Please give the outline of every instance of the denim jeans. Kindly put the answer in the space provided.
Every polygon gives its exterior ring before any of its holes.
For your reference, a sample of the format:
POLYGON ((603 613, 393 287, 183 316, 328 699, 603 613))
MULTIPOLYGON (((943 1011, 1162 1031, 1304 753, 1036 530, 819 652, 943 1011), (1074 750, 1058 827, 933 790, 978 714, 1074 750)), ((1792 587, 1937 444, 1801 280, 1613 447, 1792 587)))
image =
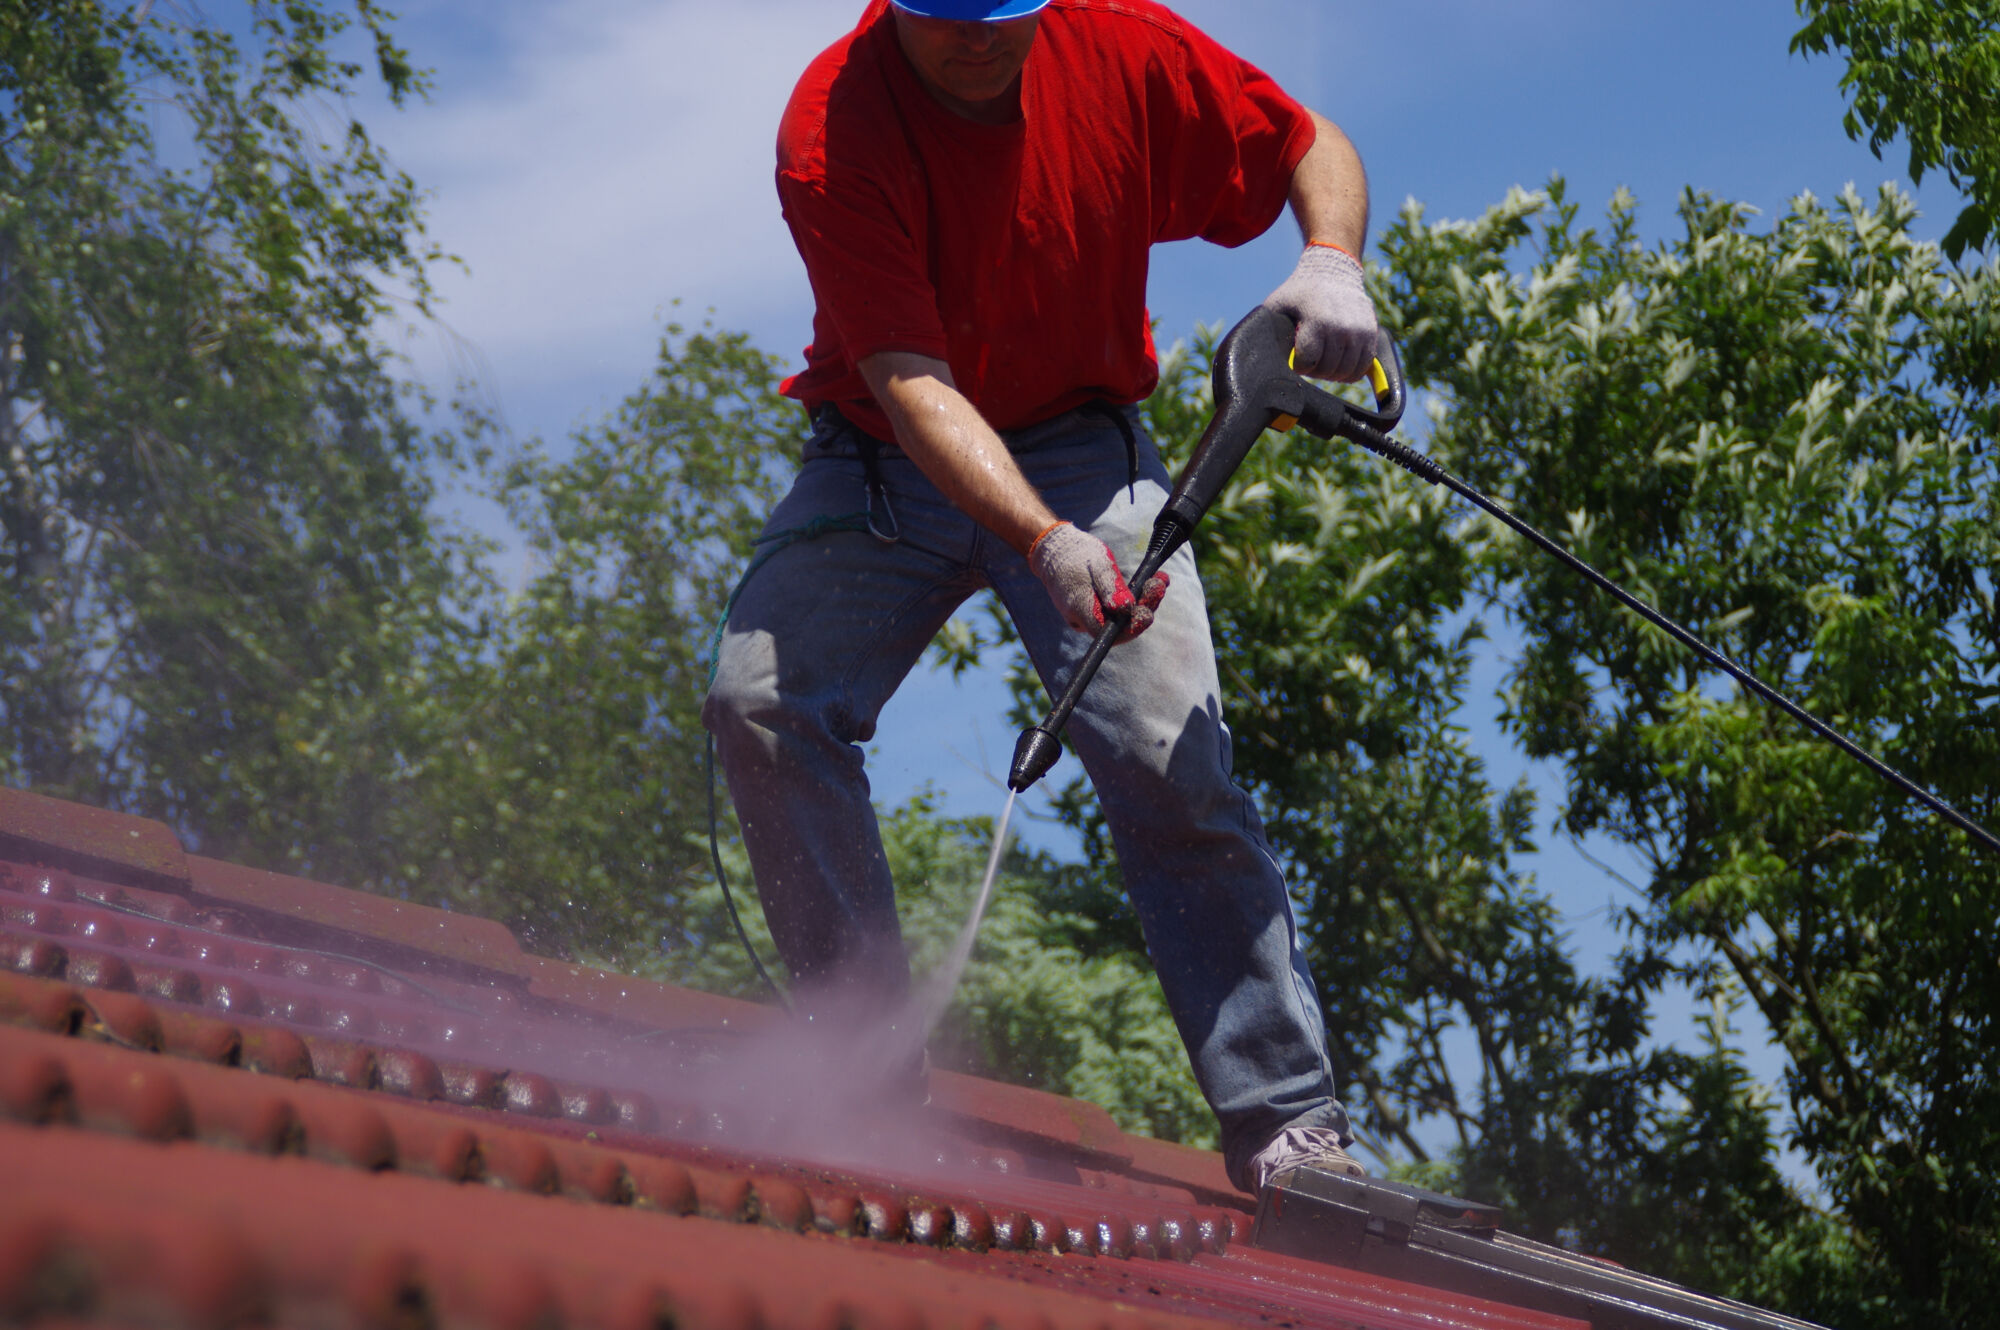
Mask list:
MULTIPOLYGON (((897 449, 884 448, 879 467, 901 534, 892 545, 863 530, 837 530, 779 548, 746 582, 727 622, 703 719, 714 734, 767 917, 808 1012, 895 1004, 910 980, 862 755, 882 707, 965 598, 990 586, 1009 614, 1046 688, 1061 689, 1089 642, 1068 627, 1022 557, 951 505, 897 449)), ((1202 586, 1186 548, 1167 564, 1172 584, 1151 629, 1112 651, 1080 702, 1067 731, 1098 794, 1148 948, 1201 1088, 1218 1118, 1229 1174, 1245 1186, 1249 1157, 1285 1126, 1328 1127, 1348 1137, 1348 1116, 1335 1098, 1323 1025, 1285 884, 1251 800, 1234 782, 1202 586)), ((1169 480, 1134 411, 1139 477, 1129 484, 1126 439, 1110 420, 1084 410, 1008 436, 1018 464, 1055 513, 1106 541, 1128 572, 1137 568, 1169 480)), ((805 446, 802 473, 766 523, 766 537, 867 508, 854 427, 827 412, 805 446)))

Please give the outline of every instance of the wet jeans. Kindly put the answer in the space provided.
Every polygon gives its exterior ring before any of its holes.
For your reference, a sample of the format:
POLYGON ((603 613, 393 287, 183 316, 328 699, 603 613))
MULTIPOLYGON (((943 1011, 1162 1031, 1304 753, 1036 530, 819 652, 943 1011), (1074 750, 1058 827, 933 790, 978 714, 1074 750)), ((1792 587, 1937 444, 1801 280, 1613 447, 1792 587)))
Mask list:
MULTIPOLYGON (((892 545, 863 530, 836 530, 782 547, 749 578, 728 620, 703 718, 714 734, 772 933, 808 1010, 893 1004, 910 981, 860 745, 872 739, 880 710, 960 603, 989 586, 1006 608, 1046 688, 1060 690, 1089 643, 1067 627, 1022 558, 951 505, 897 449, 884 449, 879 467, 902 537, 892 545)), ((1202 1090, 1219 1119, 1229 1173, 1243 1183, 1250 1156, 1285 1126, 1330 1127, 1347 1136, 1348 1118, 1335 1098, 1321 1017, 1284 882, 1250 798, 1234 784, 1204 597, 1189 550, 1168 562, 1172 585, 1149 632, 1111 652, 1067 728, 1100 799, 1149 951, 1202 1090)), ((1134 411, 1139 479, 1128 487, 1127 441, 1111 420, 1085 410, 1008 436, 1020 467, 1055 513, 1107 541, 1128 573, 1137 567, 1169 480, 1134 411)), ((828 412, 806 446, 802 473, 768 520, 766 537, 866 509, 864 473, 852 427, 828 412)))

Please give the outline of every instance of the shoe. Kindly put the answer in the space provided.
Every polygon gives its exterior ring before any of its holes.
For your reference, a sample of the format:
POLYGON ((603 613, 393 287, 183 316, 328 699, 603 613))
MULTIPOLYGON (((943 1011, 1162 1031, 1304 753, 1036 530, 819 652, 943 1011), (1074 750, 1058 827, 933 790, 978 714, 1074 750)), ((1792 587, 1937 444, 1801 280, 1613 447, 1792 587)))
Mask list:
POLYGON ((1283 1130, 1252 1158, 1250 1168, 1256 1191, 1260 1194, 1275 1178, 1302 1167, 1312 1167, 1326 1172, 1355 1177, 1367 1176, 1364 1167, 1344 1150, 1338 1132, 1327 1128, 1291 1127, 1283 1130))

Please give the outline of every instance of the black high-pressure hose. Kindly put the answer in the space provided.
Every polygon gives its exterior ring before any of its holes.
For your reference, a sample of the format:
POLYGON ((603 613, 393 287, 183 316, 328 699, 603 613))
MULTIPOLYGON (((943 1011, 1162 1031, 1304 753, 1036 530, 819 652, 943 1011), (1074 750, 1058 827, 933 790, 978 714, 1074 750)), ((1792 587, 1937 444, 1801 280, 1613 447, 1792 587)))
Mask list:
MULTIPOLYGON (((1260 307, 1238 324, 1218 349, 1214 374, 1216 412, 1155 525, 1151 547, 1133 582, 1141 586, 1187 538, 1265 429, 1303 428, 1318 438, 1342 437, 1359 444, 1428 483, 1443 486, 1513 530, 1740 684, 1991 850, 2000 854, 2000 838, 1929 790, 1878 759, 1649 604, 1621 588, 1594 567, 1450 473, 1430 457, 1390 437, 1406 400, 1396 348, 1385 332, 1379 341, 1375 377, 1377 410, 1358 407, 1306 382, 1289 365, 1295 325, 1283 314, 1260 307)), ((1060 756, 1060 731, 1124 624, 1107 623, 1044 720, 1020 734, 1009 786, 1023 791, 1041 778, 1060 756)))
POLYGON ((1448 472, 1427 456, 1361 424, 1344 436, 1428 482, 1441 485, 1481 509, 1550 554, 1625 607, 1693 651, 1700 659, 1732 676, 1740 684, 1993 851, 2000 852, 2000 838, 1932 792, 1895 770, 1652 606, 1623 589, 1584 560, 1448 472))

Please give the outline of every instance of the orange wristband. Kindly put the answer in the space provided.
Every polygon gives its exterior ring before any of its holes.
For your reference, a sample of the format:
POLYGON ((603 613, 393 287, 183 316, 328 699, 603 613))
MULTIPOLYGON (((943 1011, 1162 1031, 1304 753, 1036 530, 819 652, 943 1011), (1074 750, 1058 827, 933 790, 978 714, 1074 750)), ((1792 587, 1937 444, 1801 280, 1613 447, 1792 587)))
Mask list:
POLYGON ((1059 527, 1068 523, 1059 519, 1043 529, 1031 543, 1028 553, 1031 557, 1034 550, 1046 536, 1059 527))
POLYGON ((1315 239, 1308 241, 1307 247, 1322 247, 1332 249, 1345 255, 1359 263, 1358 257, 1344 247, 1334 242, 1315 239))

